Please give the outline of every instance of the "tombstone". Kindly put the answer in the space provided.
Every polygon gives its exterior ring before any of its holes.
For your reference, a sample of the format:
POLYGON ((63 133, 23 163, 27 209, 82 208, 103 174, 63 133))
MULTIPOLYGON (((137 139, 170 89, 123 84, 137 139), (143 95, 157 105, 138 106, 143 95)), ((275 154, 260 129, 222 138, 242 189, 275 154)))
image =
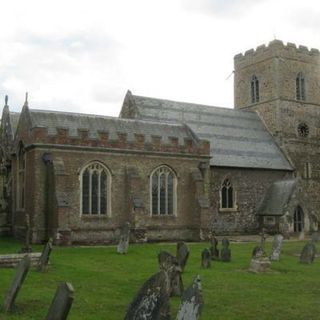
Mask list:
POLYGON ((43 249, 42 253, 37 266, 37 271, 41 271, 42 272, 47 270, 50 256, 52 249, 52 243, 53 241, 51 237, 43 249))
POLYGON ((48 320, 63 320, 67 319, 67 317, 71 308, 74 298, 74 290, 71 284, 66 282, 64 282, 59 285, 56 291, 55 295, 53 299, 47 315, 45 319, 48 320))
POLYGON ((154 275, 146 281, 138 292, 128 308, 124 320, 170 320, 169 290, 170 289, 169 280, 168 276, 166 272, 162 270, 154 275))
POLYGON ((198 275, 194 280, 191 286, 186 289, 181 299, 181 303, 180 304, 179 309, 176 320, 196 320, 200 319, 201 314, 203 306, 203 300, 202 293, 200 276, 198 275))
POLYGON ((183 292, 183 284, 181 274, 181 268, 178 261, 176 257, 165 251, 161 251, 158 255, 159 268, 167 273, 169 280, 170 283, 169 296, 181 296, 183 292))
POLYGON ((213 237, 210 242, 211 242, 211 245, 209 249, 211 255, 211 259, 214 260, 219 260, 219 251, 217 247, 218 243, 218 240, 214 237, 213 237))
POLYGON ((177 247, 176 256, 181 269, 181 272, 183 272, 185 268, 189 255, 189 250, 186 244, 182 241, 181 241, 177 243, 177 247))
POLYGON ((254 248, 252 252, 252 258, 257 257, 263 256, 267 254, 266 253, 263 247, 260 246, 262 245, 259 245, 255 247, 254 248))
POLYGON ((311 236, 311 242, 316 243, 319 241, 320 241, 320 232, 313 232, 311 236))
POLYGON ((271 263, 270 259, 267 257, 266 253, 261 245, 262 244, 260 244, 253 249, 251 262, 250 263, 249 271, 256 273, 266 272, 270 269, 271 263))
POLYGON ((206 248, 202 251, 201 256, 201 267, 204 268, 210 268, 211 266, 211 256, 210 251, 206 248))
POLYGON ((284 238, 281 234, 277 234, 279 235, 275 235, 274 238, 272 249, 272 251, 270 259, 272 261, 278 261, 280 260, 281 250, 282 242, 284 238))
POLYGON ((26 277, 30 267, 30 258, 26 255, 20 262, 17 266, 15 275, 6 296, 3 308, 5 312, 9 312, 13 310, 15 300, 22 285, 26 277))
POLYGON ((309 264, 313 263, 315 256, 316 252, 316 248, 314 243, 312 242, 308 242, 303 248, 300 257, 300 263, 309 264))
POLYGON ((117 252, 121 254, 126 254, 128 251, 130 235, 130 224, 131 223, 127 222, 121 227, 120 232, 120 236, 119 243, 117 247, 117 252))
POLYGON ((226 262, 230 262, 231 260, 231 250, 229 248, 229 244, 230 244, 228 239, 224 238, 222 241, 222 246, 221 253, 220 257, 221 261, 226 262))

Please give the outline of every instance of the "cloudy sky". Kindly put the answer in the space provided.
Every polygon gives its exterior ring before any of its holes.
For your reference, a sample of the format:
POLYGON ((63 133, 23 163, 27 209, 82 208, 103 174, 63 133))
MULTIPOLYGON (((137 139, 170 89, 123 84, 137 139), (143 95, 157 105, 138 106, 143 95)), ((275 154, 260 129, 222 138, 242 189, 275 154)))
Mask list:
POLYGON ((233 55, 275 39, 275 38, 320 49, 320 2, 316 0, 128 0, 11 0, 1 2, 0 37, 0 98, 8 93, 10 109, 19 112, 24 100, 24 92, 29 91, 29 105, 33 108, 60 110, 118 116, 126 91, 130 89, 134 94, 227 107, 233 107, 233 55))

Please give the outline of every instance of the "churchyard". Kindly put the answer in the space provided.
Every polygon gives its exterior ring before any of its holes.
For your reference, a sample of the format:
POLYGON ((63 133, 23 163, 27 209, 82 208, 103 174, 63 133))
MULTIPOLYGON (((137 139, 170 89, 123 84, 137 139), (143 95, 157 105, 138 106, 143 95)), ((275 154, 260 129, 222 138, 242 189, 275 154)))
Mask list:
MULTIPOLYGON (((127 254, 118 254, 116 246, 76 247, 53 247, 49 264, 44 271, 39 271, 37 266, 31 266, 17 297, 14 310, 10 313, 4 313, 4 300, 15 273, 14 268, 0 268, 0 296, 1 302, 0 320, 29 319, 45 319, 58 286, 62 282, 71 283, 74 289, 74 299, 68 319, 102 319, 115 320, 124 319, 127 308, 145 281, 159 270, 158 255, 162 250, 176 255, 176 243, 169 244, 130 244, 127 254)), ((307 264, 299 263, 299 256, 307 241, 286 241, 282 242, 280 261, 272 261, 271 267, 267 272, 257 273, 249 272, 252 250, 260 243, 250 242, 230 242, 227 257, 231 253, 231 260, 225 262, 212 260, 207 268, 201 267, 203 250, 210 247, 210 243, 187 243, 190 253, 189 257, 181 277, 185 289, 190 286, 196 275, 200 275, 204 305, 200 320, 224 319, 320 319, 320 259, 316 258, 313 263, 307 264)), ((0 254, 17 253, 23 245, 12 239, 0 239, 0 254)), ((180 297, 170 297, 171 319, 176 319, 180 301, 180 297)), ((265 250, 270 256, 272 246, 271 237, 265 244, 265 250)), ((33 251, 42 252, 43 246, 33 245, 33 251)), ((218 242, 218 249, 222 249, 221 241, 218 242)))

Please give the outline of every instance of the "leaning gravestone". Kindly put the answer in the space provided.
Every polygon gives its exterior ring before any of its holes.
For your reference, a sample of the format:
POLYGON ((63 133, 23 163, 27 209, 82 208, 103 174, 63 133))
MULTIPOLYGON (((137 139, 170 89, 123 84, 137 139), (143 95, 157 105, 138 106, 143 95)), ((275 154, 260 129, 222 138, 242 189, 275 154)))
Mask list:
POLYGON ((169 287, 169 280, 168 276, 165 271, 160 271, 147 280, 137 294, 128 308, 124 320, 170 320, 170 316, 169 293, 168 295, 169 287))
POLYGON ((189 250, 186 244, 182 241, 181 241, 177 243, 177 247, 176 256, 182 272, 184 271, 189 255, 189 250))
POLYGON ((218 243, 218 241, 214 236, 211 241, 211 245, 209 251, 210 249, 211 259, 214 260, 219 260, 219 251, 217 247, 218 243))
POLYGON ((165 251, 161 251, 158 255, 159 268, 167 273, 170 283, 169 296, 181 296, 183 292, 183 284, 181 274, 181 268, 178 261, 176 257, 165 251))
POLYGON ((4 304, 4 310, 5 312, 9 312, 13 310, 15 300, 22 285, 26 277, 30 267, 30 258, 26 255, 20 262, 17 267, 15 275, 11 285, 6 296, 4 304))
POLYGON ((192 285, 188 288, 187 288, 182 297, 177 316, 176 320, 196 320, 200 319, 201 311, 202 313, 203 301, 200 276, 198 275, 194 280, 192 285))
POLYGON ((43 249, 42 253, 37 266, 37 271, 41 271, 42 272, 47 270, 48 265, 50 256, 52 249, 52 243, 53 241, 51 237, 43 249))
POLYGON ((229 243, 230 244, 228 239, 224 238, 222 241, 222 246, 220 258, 221 258, 221 261, 226 262, 230 262, 231 260, 231 251, 229 247, 229 243))
POLYGON ((281 250, 282 242, 284 238, 281 234, 278 234, 274 236, 273 246, 272 247, 272 251, 270 259, 272 261, 278 261, 280 260, 281 250))
POLYGON ((210 268, 211 266, 211 256, 209 250, 206 248, 202 251, 201 256, 201 267, 204 268, 210 268))
POLYGON ((127 222, 121 227, 120 232, 120 236, 119 243, 117 247, 117 252, 121 254, 126 254, 128 251, 130 235, 130 224, 131 223, 127 222))
POLYGON ((53 300, 49 309, 47 316, 46 315, 46 320, 63 320, 67 319, 67 317, 71 308, 74 298, 74 290, 71 284, 66 282, 59 284, 53 300))
POLYGON ((309 264, 313 263, 315 256, 316 252, 316 248, 314 243, 313 242, 309 242, 304 246, 300 256, 300 263, 309 264))

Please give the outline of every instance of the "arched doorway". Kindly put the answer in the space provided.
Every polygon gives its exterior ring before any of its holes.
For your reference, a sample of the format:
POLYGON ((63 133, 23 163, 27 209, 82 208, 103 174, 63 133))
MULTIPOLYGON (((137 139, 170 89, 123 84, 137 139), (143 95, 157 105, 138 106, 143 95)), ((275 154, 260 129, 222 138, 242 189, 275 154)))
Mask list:
POLYGON ((296 232, 302 232, 304 229, 304 214, 302 208, 299 206, 297 206, 294 212, 293 221, 293 231, 296 232))

